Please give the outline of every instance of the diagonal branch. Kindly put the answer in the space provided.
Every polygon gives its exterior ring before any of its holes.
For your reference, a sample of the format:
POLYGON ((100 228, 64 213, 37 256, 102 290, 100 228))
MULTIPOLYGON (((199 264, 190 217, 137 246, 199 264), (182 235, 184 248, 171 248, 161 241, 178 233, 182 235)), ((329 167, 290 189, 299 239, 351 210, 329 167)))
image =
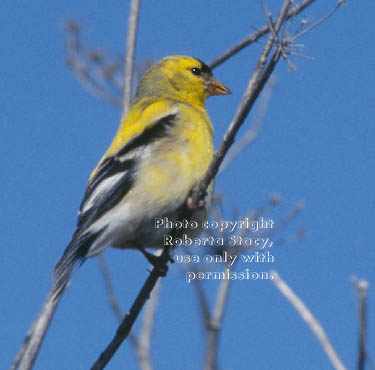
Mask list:
POLYGON ((92 370, 101 370, 106 366, 122 343, 128 336, 133 325, 144 305, 149 298, 151 293, 159 279, 161 277, 165 276, 168 268, 167 264, 170 257, 168 248, 164 248, 159 260, 159 264, 153 268, 139 293, 138 294, 129 312, 126 313, 123 320, 117 330, 113 339, 95 362, 91 369, 92 370))
MULTIPOLYGON (((272 34, 267 41, 242 100, 236 115, 223 139, 223 143, 216 154, 204 178, 193 191, 192 196, 192 200, 193 204, 198 204, 198 200, 203 196, 209 183, 216 174, 221 163, 226 153, 233 142, 237 132, 247 116, 256 99, 270 76, 281 56, 280 47, 277 48, 270 61, 266 67, 267 59, 276 40, 275 40, 272 34)), ((131 308, 124 318, 111 342, 93 365, 92 370, 96 370, 103 369, 110 360, 121 344, 127 337, 137 317, 159 278, 162 276, 161 269, 166 271, 169 257, 169 249, 164 249, 160 259, 160 265, 153 268, 131 308)), ((285 0, 275 25, 275 33, 277 34, 286 18, 291 0, 285 0)))
POLYGON ((47 298, 40 312, 27 333, 23 343, 16 356, 16 357, 11 365, 9 370, 30 370, 33 366, 40 348, 59 302, 59 299, 54 299, 54 295, 48 294, 47 298))
POLYGON ((288 285, 284 282, 276 271, 272 270, 271 273, 273 277, 273 282, 279 290, 285 297, 294 307, 300 315, 310 328, 314 334, 317 338, 323 349, 325 351, 333 366, 337 370, 345 370, 346 368, 341 361, 338 356, 322 327, 316 318, 312 314, 308 308, 305 305, 291 289, 288 285))
MULTIPOLYGON (((135 333, 132 330, 129 335, 130 342, 133 347, 135 353, 141 370, 152 370, 151 359, 151 341, 155 315, 160 289, 160 282, 158 282, 155 288, 152 292, 149 300, 146 305, 142 320, 142 326, 139 339, 135 333)), ((113 288, 112 281, 107 263, 104 255, 98 255, 99 266, 105 285, 105 290, 108 302, 117 319, 120 324, 123 319, 122 311, 118 302, 113 288)))
MULTIPOLYGON (((267 59, 276 41, 272 33, 268 39, 261 55, 258 61, 234 118, 231 123, 225 134, 222 142, 218 150, 216 151, 207 171, 203 178, 192 191, 190 206, 194 207, 198 207, 199 200, 204 198, 204 195, 209 184, 216 175, 223 160, 226 154, 233 143, 236 135, 249 113, 259 95, 272 73, 277 63, 280 59, 282 55, 281 50, 281 45, 279 44, 270 61, 266 67, 267 59)), ((291 0, 285 0, 279 16, 275 23, 274 28, 275 34, 277 35, 283 23, 286 19, 291 0)))
MULTIPOLYGON (((282 43, 278 43, 274 36, 278 34, 281 26, 285 20, 295 15, 316 0, 306 0, 294 7, 290 7, 292 0, 285 0, 282 10, 277 20, 274 24, 274 32, 270 36, 264 48, 242 100, 240 105, 219 149, 215 154, 214 158, 203 180, 194 190, 192 194, 192 201, 194 205, 203 195, 208 185, 217 173, 220 165, 241 126, 279 60, 283 55, 282 43), (274 44, 278 44, 276 50, 267 65, 267 60, 274 44)), ((125 317, 112 341, 93 366, 93 369, 102 369, 110 360, 123 341, 129 334, 132 326, 142 308, 160 277, 165 275, 169 256, 169 252, 166 248, 162 253, 160 265, 153 268, 131 308, 125 317)), ((51 297, 48 297, 41 316, 44 321, 43 325, 32 326, 24 343, 33 353, 28 357, 25 347, 21 347, 20 354, 15 361, 14 368, 25 369, 31 369, 58 302, 50 304, 51 297), (21 358, 27 365, 20 364, 21 358), (41 334, 35 335, 36 332, 41 334)), ((129 102, 124 102, 124 113, 129 105, 131 94, 132 83, 131 78, 133 69, 140 0, 132 0, 131 13, 133 18, 129 20, 129 29, 127 43, 127 55, 128 59, 125 78, 130 77, 124 95, 129 102)), ((102 85, 95 85, 96 79, 88 81, 97 93, 102 92, 102 85)), ((224 60, 210 64, 213 68, 230 57, 227 56, 224 60)), ((81 78, 87 78, 87 72, 84 68, 81 78)), ((39 325, 43 321, 38 318, 39 325)), ((266 25, 267 29, 264 34, 270 30, 266 25)))

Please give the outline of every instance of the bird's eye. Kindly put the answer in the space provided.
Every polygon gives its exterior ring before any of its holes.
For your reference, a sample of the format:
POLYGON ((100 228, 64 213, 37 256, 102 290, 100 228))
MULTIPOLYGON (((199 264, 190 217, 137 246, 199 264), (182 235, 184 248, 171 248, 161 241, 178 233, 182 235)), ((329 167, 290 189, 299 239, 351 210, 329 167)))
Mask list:
POLYGON ((201 68, 195 67, 194 66, 191 70, 191 71, 193 74, 198 76, 201 75, 202 71, 201 68))

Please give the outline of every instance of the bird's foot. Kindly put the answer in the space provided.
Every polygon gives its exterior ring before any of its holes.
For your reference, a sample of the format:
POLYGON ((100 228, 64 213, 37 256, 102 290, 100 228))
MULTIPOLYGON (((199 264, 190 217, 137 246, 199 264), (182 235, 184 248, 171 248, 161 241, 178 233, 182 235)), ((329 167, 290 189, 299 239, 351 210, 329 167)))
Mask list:
POLYGON ((207 194, 207 192, 205 192, 202 198, 197 201, 199 202, 195 203, 194 203, 191 195, 189 195, 186 201, 186 206, 189 211, 194 212, 200 210, 204 208, 206 204, 205 198, 207 194))
MULTIPOLYGON (((162 277, 166 276, 168 270, 168 266, 163 256, 162 255, 158 256, 146 251, 144 248, 140 248, 140 250, 145 257, 152 266, 157 269, 159 273, 162 277)), ((169 261, 174 264, 174 259, 168 254, 168 260, 166 261, 169 261)))

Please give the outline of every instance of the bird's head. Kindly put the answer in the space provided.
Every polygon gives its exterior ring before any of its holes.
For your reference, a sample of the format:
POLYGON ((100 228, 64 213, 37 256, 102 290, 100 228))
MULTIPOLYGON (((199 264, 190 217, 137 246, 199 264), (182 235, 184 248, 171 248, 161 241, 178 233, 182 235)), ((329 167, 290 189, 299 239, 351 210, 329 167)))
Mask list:
POLYGON ((150 67, 141 80, 138 87, 136 97, 142 97, 150 96, 171 98, 185 101, 195 105, 204 106, 207 97, 215 95, 226 95, 232 92, 214 77, 209 67, 201 61, 192 57, 182 56, 170 56, 164 58, 150 67))

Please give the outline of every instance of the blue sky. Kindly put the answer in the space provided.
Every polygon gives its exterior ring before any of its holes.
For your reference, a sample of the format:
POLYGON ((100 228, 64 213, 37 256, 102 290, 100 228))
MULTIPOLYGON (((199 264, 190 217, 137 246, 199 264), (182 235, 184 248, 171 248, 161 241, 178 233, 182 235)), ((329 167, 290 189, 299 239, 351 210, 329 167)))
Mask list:
MULTIPOLYGON (((292 235, 301 228, 307 231, 307 239, 273 249, 276 261, 273 266, 305 302, 320 321, 345 364, 351 369, 355 364, 357 327, 355 302, 349 278, 352 274, 369 281, 370 308, 374 306, 374 190, 375 146, 374 51, 373 19, 375 4, 371 1, 349 1, 334 17, 301 40, 305 45, 304 54, 315 59, 292 59, 298 71, 289 73, 286 63, 280 63, 274 74, 277 80, 260 135, 217 179, 217 189, 224 194, 226 216, 231 217, 233 207, 242 213, 262 205, 270 192, 280 193, 285 201, 270 216, 276 219, 289 211, 296 201, 304 199, 305 208, 280 237, 292 235)), ((2 0, 0 7, 1 69, 0 152, 2 173, 1 192, 1 306, 0 325, 2 329, 0 367, 7 368, 48 292, 52 268, 60 257, 74 230, 78 207, 90 172, 107 147, 118 126, 120 115, 119 109, 89 95, 63 63, 67 53, 64 43, 63 23, 68 17, 83 22, 86 42, 103 48, 114 56, 123 55, 129 3, 97 1, 29 2, 2 0)), ((330 363, 310 331, 294 310, 269 281, 239 281, 233 283, 221 337, 219 360, 222 369, 330 369, 330 363)), ((176 54, 194 55, 208 62, 265 22, 258 2, 191 1, 185 6, 175 1, 143 1, 136 61, 176 54)), ((71 287, 62 301, 36 363, 35 369, 88 369, 114 333, 116 321, 107 303, 97 261, 91 258, 75 274, 71 287)), ((154 369, 198 369, 202 363, 204 339, 195 292, 178 267, 172 266, 163 284, 156 318, 153 357, 154 369)), ((232 96, 211 98, 207 107, 215 128, 217 145, 232 118, 262 46, 260 42, 243 51, 215 71, 215 75, 233 91, 232 96)), ((124 311, 128 309, 147 274, 147 264, 140 253, 108 250, 106 254, 119 300, 124 311)), ((130 345, 124 344, 107 369, 138 369, 130 345)), ((333 7, 336 1, 318 1, 305 14, 317 19, 333 7)), ((369 317, 369 348, 374 348, 374 316, 369 317)), ((267 5, 276 12, 282 0, 268 0, 267 5)), ((209 282, 206 287, 211 297, 215 292, 216 284, 209 282)), ((251 114, 242 132, 251 124, 251 114)))

